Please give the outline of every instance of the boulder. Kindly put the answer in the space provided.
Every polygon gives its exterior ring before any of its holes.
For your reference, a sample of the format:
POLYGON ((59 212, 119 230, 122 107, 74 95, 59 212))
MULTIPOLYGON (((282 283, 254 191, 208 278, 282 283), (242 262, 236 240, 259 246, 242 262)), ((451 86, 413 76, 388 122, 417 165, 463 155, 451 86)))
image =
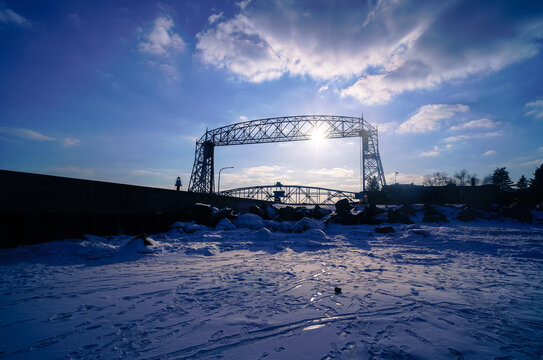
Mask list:
POLYGON ((378 233, 384 234, 395 233, 395 231, 393 227, 389 226, 383 226, 373 229, 378 233))
POLYGON ((232 220, 236 218, 236 217, 233 213, 232 209, 228 208, 223 208, 213 213, 210 217, 208 221, 208 225, 212 227, 216 227, 219 222, 223 219, 227 219, 232 220))
POLYGON ((213 212, 211 206, 207 204, 195 203, 191 208, 189 212, 189 215, 190 219, 196 221, 196 223, 203 225, 208 224, 213 212))
POLYGON ((296 207, 295 209, 296 219, 294 220, 300 220, 305 217, 308 217, 310 212, 306 207, 296 207))
POLYGON ((424 208, 424 216, 422 220, 422 222, 429 223, 441 223, 448 222, 448 220, 446 216, 435 209, 435 207, 429 205, 425 205, 424 208))
POLYGON ((260 229, 264 227, 264 223, 262 218, 255 214, 247 213, 236 217, 238 218, 234 220, 234 224, 238 227, 241 228, 260 229))
POLYGON ((297 219, 297 215, 295 210, 293 207, 287 206, 286 207, 280 208, 279 209, 279 216, 281 221, 294 221, 299 220, 301 219, 297 219))
POLYGON ((295 224, 293 228, 293 232, 300 233, 313 228, 316 229, 322 230, 324 229, 324 225, 321 221, 305 217, 304 217, 295 224))
POLYGON ((253 214, 257 215, 262 218, 264 217, 264 210, 257 206, 254 206, 254 205, 249 207, 248 212, 253 214))
POLYGON ((279 213, 278 209, 271 205, 267 204, 263 204, 261 207, 264 213, 263 219, 264 218, 265 219, 272 220, 276 218, 279 214, 279 213))
POLYGON ((409 217, 409 215, 400 208, 398 209, 389 209, 388 212, 388 222, 391 223, 414 224, 414 223, 409 217))
POLYGON ((533 219, 533 215, 530 208, 528 206, 519 204, 512 204, 512 205, 504 209, 502 213, 503 216, 508 217, 514 218, 523 223, 532 223, 533 219))
POLYGON ((227 218, 222 218, 215 227, 215 230, 235 230, 236 228, 236 226, 227 218))
POLYGON ((336 214, 341 215, 347 214, 350 213, 351 209, 353 208, 350 204, 348 200, 349 199, 342 199, 337 202, 336 202, 335 206, 336 210, 336 214))
POLYGON ((315 219, 319 219, 319 220, 330 214, 332 212, 329 210, 321 208, 317 203, 314 208, 309 211, 308 217, 314 218, 315 219))

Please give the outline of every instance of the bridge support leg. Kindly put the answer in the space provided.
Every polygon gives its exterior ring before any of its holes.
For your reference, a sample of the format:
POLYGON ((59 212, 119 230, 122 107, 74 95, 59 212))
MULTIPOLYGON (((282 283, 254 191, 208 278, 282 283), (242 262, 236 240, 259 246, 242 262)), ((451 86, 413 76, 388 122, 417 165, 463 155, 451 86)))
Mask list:
POLYGON ((215 145, 210 141, 207 140, 196 143, 195 160, 193 167, 192 174, 189 186, 188 191, 206 193, 214 193, 214 149, 215 145))
POLYGON ((362 170, 363 190, 365 193, 368 182, 374 177, 376 177, 378 181, 381 190, 386 184, 385 177, 379 153, 378 140, 378 133, 376 128, 370 128, 366 127, 361 131, 362 147, 362 170))

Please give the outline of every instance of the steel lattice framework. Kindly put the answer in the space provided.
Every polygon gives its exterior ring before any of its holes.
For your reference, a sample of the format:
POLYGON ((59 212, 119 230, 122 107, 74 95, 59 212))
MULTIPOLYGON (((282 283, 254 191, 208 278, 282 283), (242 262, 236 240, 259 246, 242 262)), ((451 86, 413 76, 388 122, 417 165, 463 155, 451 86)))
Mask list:
POLYGON ((310 140, 313 134, 317 132, 325 138, 337 138, 360 137, 362 141, 362 181, 364 191, 367 181, 374 175, 377 179, 380 187, 386 185, 384 174, 378 148, 378 133, 376 128, 360 117, 354 117, 323 115, 302 115, 262 119, 242 122, 221 127, 207 131, 196 143, 195 159, 188 190, 193 192, 214 193, 214 147, 220 146, 282 142, 310 140))
POLYGON ((358 201, 358 193, 324 188, 306 186, 290 185, 284 185, 280 183, 275 185, 246 187, 233 189, 220 192, 221 195, 251 199, 277 202, 292 205, 333 205, 338 201, 346 198, 352 202, 358 201))

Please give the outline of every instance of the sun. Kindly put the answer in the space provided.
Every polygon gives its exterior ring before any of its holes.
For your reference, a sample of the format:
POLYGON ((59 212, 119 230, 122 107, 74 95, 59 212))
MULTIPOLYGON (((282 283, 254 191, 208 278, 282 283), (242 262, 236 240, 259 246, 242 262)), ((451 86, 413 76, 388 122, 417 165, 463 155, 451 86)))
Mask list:
POLYGON ((326 134, 324 129, 322 128, 316 128, 312 131, 310 139, 311 143, 315 146, 322 146, 323 143, 326 138, 326 134))

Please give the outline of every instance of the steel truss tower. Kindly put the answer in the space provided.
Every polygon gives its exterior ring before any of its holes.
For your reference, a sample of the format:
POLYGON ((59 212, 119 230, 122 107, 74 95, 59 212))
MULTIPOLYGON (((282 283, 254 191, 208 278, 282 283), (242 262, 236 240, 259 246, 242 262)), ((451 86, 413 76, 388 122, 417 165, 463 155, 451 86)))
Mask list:
POLYGON ((367 182, 374 175, 377 179, 380 187, 385 186, 386 182, 378 149, 378 133, 376 128, 370 124, 362 117, 355 117, 320 115, 303 115, 262 119, 242 122, 221 127, 207 131, 196 143, 195 159, 188 190, 193 192, 208 193, 214 193, 214 147, 220 146, 297 141, 309 140, 316 131, 325 138, 337 138, 360 137, 362 141, 362 164, 363 190, 365 191, 367 182))

